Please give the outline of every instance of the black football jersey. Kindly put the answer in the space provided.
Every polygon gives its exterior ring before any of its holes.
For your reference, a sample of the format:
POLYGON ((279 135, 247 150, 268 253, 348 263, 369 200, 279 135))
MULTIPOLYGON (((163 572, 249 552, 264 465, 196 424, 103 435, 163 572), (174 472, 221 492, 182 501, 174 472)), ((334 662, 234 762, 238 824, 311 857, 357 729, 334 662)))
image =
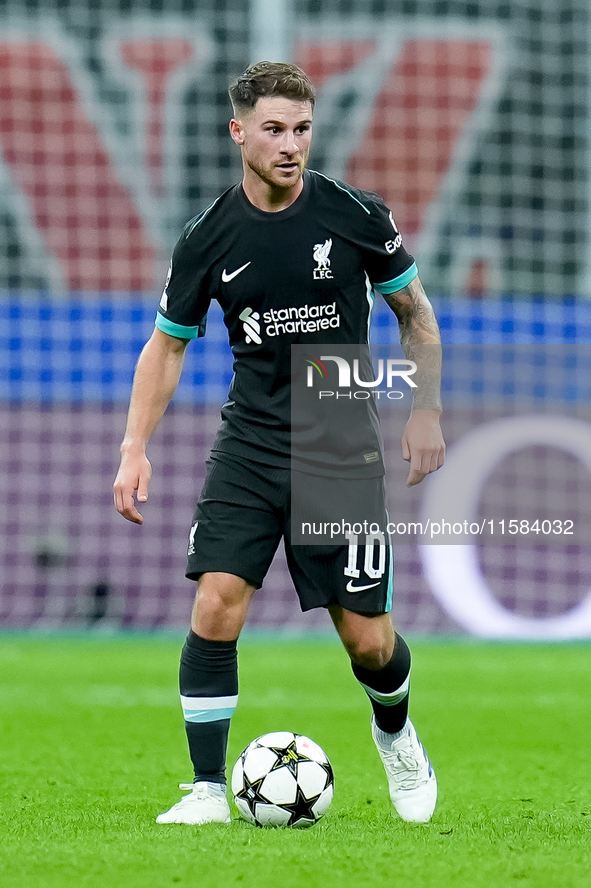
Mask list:
MULTIPOLYGON (((362 345, 367 343, 375 290, 388 294, 403 288, 418 274, 415 262, 405 249, 391 213, 379 196, 357 189, 313 171, 305 171, 301 196, 288 208, 275 213, 261 211, 249 202, 241 185, 232 187, 187 224, 174 250, 155 325, 166 334, 187 340, 205 334, 206 316, 212 298, 222 307, 234 359, 234 374, 226 403, 222 407, 223 423, 213 448, 277 466, 290 465, 290 413, 291 345, 340 344, 362 345)), ((353 442, 348 457, 350 468, 358 463, 364 475, 384 472, 381 459, 371 465, 364 464, 362 454, 380 449, 378 440, 353 442)), ((377 435, 377 422, 371 421, 370 439, 377 435)), ((373 397, 368 409, 375 412, 373 397)), ((327 453, 327 465, 334 459, 327 453)))

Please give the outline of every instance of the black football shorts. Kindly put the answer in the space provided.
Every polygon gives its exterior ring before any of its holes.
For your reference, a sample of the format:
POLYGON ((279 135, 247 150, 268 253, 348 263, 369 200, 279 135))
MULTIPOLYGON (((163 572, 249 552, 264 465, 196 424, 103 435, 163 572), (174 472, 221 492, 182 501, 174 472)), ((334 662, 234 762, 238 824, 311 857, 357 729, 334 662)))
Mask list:
MULTIPOLYGON (((205 572, 224 572, 239 576, 257 588, 261 586, 282 537, 284 537, 287 563, 303 611, 335 604, 355 612, 373 614, 388 612, 392 605, 393 554, 389 536, 351 533, 346 544, 322 545, 291 545, 291 483, 311 486, 321 491, 322 480, 307 474, 262 464, 229 454, 214 452, 207 463, 207 476, 195 512, 189 538, 187 577, 196 580, 205 572)), ((364 489, 383 518, 382 527, 387 525, 383 477, 363 479, 364 489)))

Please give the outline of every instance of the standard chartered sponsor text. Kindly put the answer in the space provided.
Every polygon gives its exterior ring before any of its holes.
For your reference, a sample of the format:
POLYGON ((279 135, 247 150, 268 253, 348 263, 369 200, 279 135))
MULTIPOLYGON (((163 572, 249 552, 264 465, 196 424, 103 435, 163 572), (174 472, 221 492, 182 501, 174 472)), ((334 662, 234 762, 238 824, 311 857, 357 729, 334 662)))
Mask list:
POLYGON ((280 309, 271 309, 263 313, 263 322, 267 325, 265 329, 266 334, 272 337, 284 334, 315 332, 340 326, 340 315, 337 311, 337 304, 334 302, 327 305, 306 305, 299 307, 292 307, 280 309))

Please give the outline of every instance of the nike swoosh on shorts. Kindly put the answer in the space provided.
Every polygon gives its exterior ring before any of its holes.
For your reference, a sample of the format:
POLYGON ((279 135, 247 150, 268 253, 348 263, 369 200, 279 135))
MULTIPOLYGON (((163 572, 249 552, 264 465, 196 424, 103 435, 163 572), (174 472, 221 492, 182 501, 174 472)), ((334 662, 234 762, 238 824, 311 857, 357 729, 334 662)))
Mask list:
POLYGON ((380 584, 378 582, 368 585, 359 586, 355 586, 352 584, 352 580, 350 580, 347 585, 346 588, 347 591, 353 593, 359 591, 363 591, 374 587, 380 584))
POLYGON ((240 274, 244 270, 251 264, 251 260, 244 265, 237 269, 231 273, 227 273, 225 268, 223 271, 222 274, 222 281, 226 283, 230 281, 240 274))

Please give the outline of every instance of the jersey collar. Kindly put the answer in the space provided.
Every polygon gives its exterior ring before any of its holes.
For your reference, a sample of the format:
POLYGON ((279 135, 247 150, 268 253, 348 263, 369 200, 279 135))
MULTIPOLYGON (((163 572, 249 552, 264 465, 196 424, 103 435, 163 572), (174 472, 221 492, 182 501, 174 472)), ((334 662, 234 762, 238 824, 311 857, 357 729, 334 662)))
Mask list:
POLYGON ((236 186, 237 190, 238 198, 242 206, 251 217, 259 220, 263 220, 267 222, 278 222, 290 218, 302 211, 307 202, 311 185, 311 177, 308 170, 305 170, 303 176, 303 186, 302 191, 296 200, 288 207, 284 210, 276 212, 270 212, 264 211, 253 205, 248 199, 241 183, 236 186))

